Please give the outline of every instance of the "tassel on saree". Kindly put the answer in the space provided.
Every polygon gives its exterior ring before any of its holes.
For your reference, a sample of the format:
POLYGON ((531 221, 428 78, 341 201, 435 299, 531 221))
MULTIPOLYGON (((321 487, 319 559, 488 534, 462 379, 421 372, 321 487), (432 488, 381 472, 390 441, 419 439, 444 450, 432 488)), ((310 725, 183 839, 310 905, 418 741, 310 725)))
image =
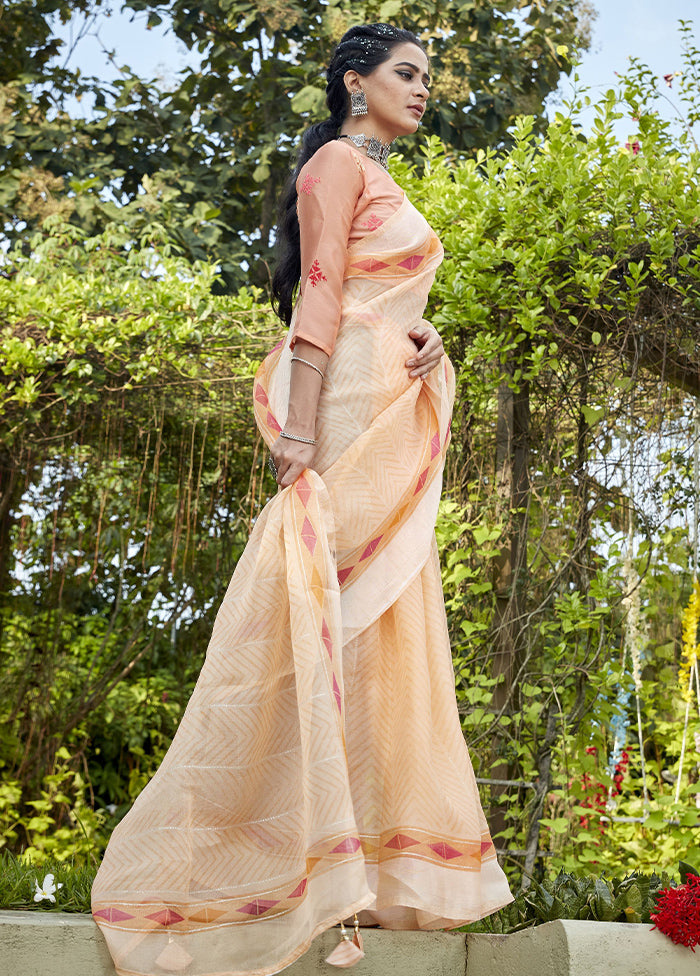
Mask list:
POLYGON ((350 937, 344 923, 340 921, 341 940, 338 946, 330 953, 325 962, 339 968, 351 968, 364 957, 363 942, 359 929, 359 921, 356 913, 354 919, 354 935, 350 937))

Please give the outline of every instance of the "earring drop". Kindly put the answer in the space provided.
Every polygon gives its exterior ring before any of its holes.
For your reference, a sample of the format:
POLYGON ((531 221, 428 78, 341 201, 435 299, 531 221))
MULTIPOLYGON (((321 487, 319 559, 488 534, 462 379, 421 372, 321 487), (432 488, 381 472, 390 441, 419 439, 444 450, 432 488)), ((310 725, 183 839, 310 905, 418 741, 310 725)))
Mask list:
POLYGON ((356 91, 351 91, 351 115, 354 117, 368 115, 368 107, 364 90, 356 91))

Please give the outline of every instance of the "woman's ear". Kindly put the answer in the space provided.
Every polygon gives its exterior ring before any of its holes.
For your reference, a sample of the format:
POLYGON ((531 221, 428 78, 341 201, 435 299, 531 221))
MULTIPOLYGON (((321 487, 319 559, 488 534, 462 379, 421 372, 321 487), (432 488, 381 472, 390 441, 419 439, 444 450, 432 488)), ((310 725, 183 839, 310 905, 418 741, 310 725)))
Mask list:
POLYGON ((362 77, 354 70, 349 70, 345 72, 343 80, 345 85, 346 91, 350 92, 355 91, 360 91, 362 87, 362 77))

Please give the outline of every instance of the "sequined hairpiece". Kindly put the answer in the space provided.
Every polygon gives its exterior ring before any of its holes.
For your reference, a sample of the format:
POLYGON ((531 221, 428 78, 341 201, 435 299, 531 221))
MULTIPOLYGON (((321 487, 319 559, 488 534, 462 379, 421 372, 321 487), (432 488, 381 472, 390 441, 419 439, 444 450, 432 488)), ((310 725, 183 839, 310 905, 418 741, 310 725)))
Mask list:
POLYGON ((365 25, 374 35, 356 35, 343 40, 337 45, 333 60, 348 53, 343 59, 341 65, 335 68, 329 67, 327 74, 328 80, 339 75, 344 74, 350 64, 366 67, 373 67, 375 62, 364 56, 360 52, 364 51, 367 55, 388 54, 390 42, 399 42, 401 38, 401 31, 391 25, 383 23, 365 25), (350 53, 353 49, 359 53, 354 55, 350 53))
MULTIPOLYGON (((376 54, 385 53, 389 50, 384 42, 377 38, 354 38, 339 44, 336 50, 336 58, 338 54, 344 54, 346 50, 358 49, 363 50, 369 54, 370 52, 376 54)), ((369 58, 359 53, 355 55, 350 54, 343 59, 343 63, 332 72, 335 75, 346 72, 348 63, 358 64, 365 67, 370 66, 370 62, 369 58)))

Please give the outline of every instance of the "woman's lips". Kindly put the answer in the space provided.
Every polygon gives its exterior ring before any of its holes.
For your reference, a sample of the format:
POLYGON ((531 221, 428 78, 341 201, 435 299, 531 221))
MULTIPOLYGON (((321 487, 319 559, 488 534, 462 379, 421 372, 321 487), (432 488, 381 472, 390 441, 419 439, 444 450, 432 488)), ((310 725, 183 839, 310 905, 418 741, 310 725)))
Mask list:
POLYGON ((424 109, 422 105, 412 105, 408 107, 410 111, 414 112, 419 119, 422 118, 423 113, 424 109))

